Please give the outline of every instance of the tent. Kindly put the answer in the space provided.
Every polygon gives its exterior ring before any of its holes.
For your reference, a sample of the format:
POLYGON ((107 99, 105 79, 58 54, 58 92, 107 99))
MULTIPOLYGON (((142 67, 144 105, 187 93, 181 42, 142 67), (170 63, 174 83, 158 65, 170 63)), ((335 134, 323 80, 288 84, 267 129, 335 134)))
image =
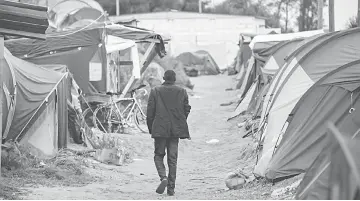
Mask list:
MULTIPOLYGON (((274 179, 281 176, 273 176, 267 172, 272 169, 270 161, 273 156, 277 142, 281 142, 280 136, 282 132, 286 132, 284 136, 288 135, 286 130, 288 125, 286 122, 289 115, 293 116, 292 110, 294 109, 297 103, 302 104, 304 100, 299 101, 306 91, 318 81, 332 71, 350 62, 357 60, 360 49, 358 38, 360 34, 360 29, 352 29, 346 31, 324 34, 309 41, 296 50, 288 64, 284 66, 278 83, 271 95, 273 95, 268 104, 268 112, 265 119, 264 130, 260 139, 260 146, 262 149, 259 154, 259 160, 254 170, 255 174, 262 177, 266 176, 270 179, 274 179)), ((311 159, 306 162, 312 163, 311 159)), ((295 148, 294 144, 290 145, 295 148)), ((302 168, 297 169, 304 171, 302 168)), ((304 164, 304 166, 310 166, 304 164)), ((321 119, 321 117, 316 118, 321 119)))
POLYGON ((284 62, 284 60, 287 55, 302 39, 293 39, 295 40, 281 42, 269 48, 263 50, 255 54, 251 61, 255 61, 253 65, 249 64, 246 78, 243 82, 242 89, 242 94, 240 99, 245 99, 246 95, 249 101, 245 102, 241 102, 236 109, 231 115, 230 118, 233 118, 241 114, 241 113, 250 109, 249 111, 253 111, 259 107, 261 103, 257 103, 262 100, 262 96, 258 96, 264 93, 262 89, 267 89, 268 81, 268 76, 274 75, 275 73, 284 62), (248 93, 249 88, 254 85, 255 87, 253 93, 248 93))
POLYGON ((5 48, 5 65, 3 70, 5 79, 3 82, 3 109, 3 139, 5 142, 10 141, 16 141, 30 149, 31 152, 39 157, 50 157, 55 155, 59 148, 66 147, 67 126, 67 113, 66 109, 67 87, 67 78, 66 67, 57 65, 53 67, 63 71, 61 72, 56 72, 34 64, 22 60, 15 57, 5 48))
POLYGON ((220 73, 220 70, 218 66, 215 61, 209 53, 205 51, 197 51, 195 52, 185 52, 177 56, 176 59, 183 63, 185 67, 186 70, 190 70, 192 69, 196 70, 199 74, 200 75, 216 75, 220 73))
POLYGON ((360 199, 359 189, 360 191, 360 184, 356 177, 359 173, 360 169, 360 162, 357 156, 360 154, 358 145, 360 140, 359 130, 353 134, 349 133, 341 132, 334 127, 331 132, 336 132, 341 135, 337 139, 329 133, 325 136, 327 145, 322 151, 321 153, 314 162, 305 175, 296 192, 296 199, 327 200, 331 199, 336 200, 349 200, 353 199, 356 200, 360 199))
POLYGON ((292 33, 280 34, 279 34, 259 35, 254 37, 252 41, 251 41, 249 45, 253 52, 257 53, 256 52, 265 48, 271 47, 279 42, 284 41, 292 40, 296 38, 305 38, 324 33, 324 30, 316 30, 312 31, 308 31, 292 33))
POLYGON ((270 179, 276 179, 291 176, 305 172, 310 166, 315 159, 327 144, 325 138, 327 131, 326 122, 329 120, 335 122, 342 132, 349 133, 355 133, 360 126, 360 121, 356 119, 359 117, 360 113, 355 111, 350 114, 349 110, 351 107, 356 108, 359 96, 358 89, 360 79, 355 77, 360 65, 360 61, 356 61, 345 65, 333 71, 325 76, 311 87, 300 99, 292 111, 288 120, 288 125, 285 133, 279 137, 276 151, 269 164, 266 177, 270 179))

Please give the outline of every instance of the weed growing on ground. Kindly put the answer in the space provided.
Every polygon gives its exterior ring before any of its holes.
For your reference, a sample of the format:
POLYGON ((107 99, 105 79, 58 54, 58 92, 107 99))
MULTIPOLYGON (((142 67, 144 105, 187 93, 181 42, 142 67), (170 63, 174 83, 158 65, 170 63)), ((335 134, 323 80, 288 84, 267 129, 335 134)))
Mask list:
POLYGON ((13 143, 8 150, 2 152, 1 161, 3 186, 0 186, 0 197, 7 198, 12 198, 8 195, 18 194, 18 188, 26 187, 49 186, 84 186, 96 180, 96 179, 85 172, 85 168, 89 166, 85 157, 78 155, 72 151, 66 149, 60 150, 54 158, 48 159, 41 159, 33 156, 25 149, 20 147, 13 143))

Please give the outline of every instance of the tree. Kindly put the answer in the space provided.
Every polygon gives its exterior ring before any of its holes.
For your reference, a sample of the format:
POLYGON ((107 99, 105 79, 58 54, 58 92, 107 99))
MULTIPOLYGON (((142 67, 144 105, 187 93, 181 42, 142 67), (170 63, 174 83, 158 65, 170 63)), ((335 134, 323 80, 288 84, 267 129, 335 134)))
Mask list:
POLYGON ((355 16, 351 17, 348 21, 347 26, 348 29, 359 27, 358 26, 357 16, 355 16))
MULTIPOLYGON (((299 31, 304 31, 313 30, 317 29, 318 20, 317 17, 317 9, 318 5, 317 0, 301 0, 300 9, 300 16, 298 17, 299 31)), ((326 2, 326 1, 327 0, 324 0, 324 6, 326 2)))

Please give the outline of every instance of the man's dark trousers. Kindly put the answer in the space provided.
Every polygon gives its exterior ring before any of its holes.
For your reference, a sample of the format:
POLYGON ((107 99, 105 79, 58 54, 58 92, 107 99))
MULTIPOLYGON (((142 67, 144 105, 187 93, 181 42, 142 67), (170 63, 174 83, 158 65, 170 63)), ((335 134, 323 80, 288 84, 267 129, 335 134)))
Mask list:
POLYGON ((166 170, 163 159, 166 154, 165 149, 167 153, 167 161, 169 170, 168 179, 168 185, 167 187, 168 191, 173 191, 175 188, 176 172, 177 168, 178 148, 179 138, 165 138, 158 137, 160 138, 154 138, 155 153, 154 160, 156 168, 160 177, 160 179, 162 179, 166 177, 166 170))

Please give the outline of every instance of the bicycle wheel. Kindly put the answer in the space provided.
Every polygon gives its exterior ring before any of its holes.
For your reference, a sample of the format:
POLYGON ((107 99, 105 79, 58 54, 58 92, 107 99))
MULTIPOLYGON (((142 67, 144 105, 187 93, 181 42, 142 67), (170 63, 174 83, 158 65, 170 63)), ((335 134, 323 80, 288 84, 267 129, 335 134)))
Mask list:
POLYGON ((97 108, 94 112, 94 114, 93 123, 96 128, 104 132, 111 133, 119 133, 120 130, 122 125, 121 122, 121 117, 120 115, 115 108, 107 106, 102 106, 97 108))
POLYGON ((136 107, 133 114, 133 120, 135 124, 141 132, 146 133, 148 133, 148 129, 146 120, 146 116, 142 114, 142 113, 138 107, 136 107))
POLYGON ((82 115, 83 117, 83 121, 88 127, 92 127, 94 126, 93 121, 93 110, 91 108, 87 108, 83 113, 82 115))

